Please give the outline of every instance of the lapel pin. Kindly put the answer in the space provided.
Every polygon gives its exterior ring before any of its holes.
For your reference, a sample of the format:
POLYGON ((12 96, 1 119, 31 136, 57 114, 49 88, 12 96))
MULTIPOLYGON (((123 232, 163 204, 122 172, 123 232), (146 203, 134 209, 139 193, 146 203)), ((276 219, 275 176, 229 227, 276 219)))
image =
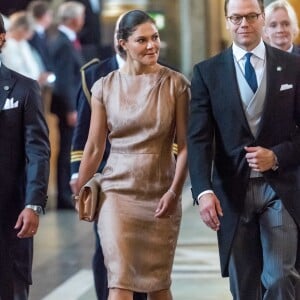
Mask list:
POLYGON ((6 91, 8 91, 9 90, 9 86, 5 86, 2 88, 6 91))
POLYGON ((282 67, 281 66, 277 66, 277 70, 278 72, 282 71, 282 67))

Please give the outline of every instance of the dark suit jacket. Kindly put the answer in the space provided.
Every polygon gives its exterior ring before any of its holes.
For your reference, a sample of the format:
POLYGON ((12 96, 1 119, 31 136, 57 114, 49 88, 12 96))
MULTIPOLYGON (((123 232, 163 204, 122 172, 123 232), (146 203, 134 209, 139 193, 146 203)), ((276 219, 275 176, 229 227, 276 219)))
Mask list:
POLYGON ((300 55, 300 47, 294 45, 292 51, 293 55, 294 54, 300 55))
POLYGON ((101 38, 100 23, 100 12, 96 13, 93 11, 89 0, 76 0, 81 3, 85 6, 85 22, 83 27, 79 34, 79 36, 80 40, 83 45, 89 44, 93 44, 97 46, 98 48, 100 45, 101 38))
POLYGON ((228 275, 227 265, 231 246, 240 213, 242 208, 250 170, 245 158, 244 146, 261 146, 273 150, 277 156, 280 168, 276 171, 268 171, 263 173, 264 178, 274 189, 298 224, 300 225, 300 136, 299 128, 300 124, 300 58, 266 45, 267 89, 264 109, 257 137, 252 135, 244 113, 236 76, 232 52, 232 48, 228 49, 220 54, 195 66, 192 82, 192 98, 191 102, 188 143, 188 158, 194 198, 205 190, 212 189, 220 200, 224 213, 218 235, 222 273, 223 277, 228 275), (213 173, 211 172, 214 159, 213 173))
POLYGON ((46 70, 44 71, 51 71, 52 69, 51 65, 51 61, 47 43, 47 37, 45 36, 44 38, 40 37, 38 33, 36 32, 35 31, 31 39, 29 40, 28 41, 33 48, 38 52, 46 70))
POLYGON ((47 197, 47 188, 49 172, 49 163, 50 149, 48 137, 48 129, 44 118, 39 87, 36 82, 17 73, 8 69, 1 63, 0 73, 0 179, 0 260, 0 277, 1 287, 4 288, 4 283, 7 279, 9 285, 12 268, 29 284, 31 280, 32 246, 32 238, 20 239, 16 237, 17 232, 13 229, 19 214, 24 208, 26 204, 39 205, 45 208, 47 197), (7 107, 10 100, 11 108, 7 107))
MULTIPOLYGON (((87 138, 89 130, 91 112, 89 103, 81 87, 78 94, 77 99, 78 121, 74 131, 72 143, 71 162, 71 174, 78 173, 80 162, 82 157, 83 151, 87 138)), ((118 69, 118 65, 117 63, 116 56, 114 56, 108 59, 107 59, 100 63, 93 64, 88 67, 84 70, 86 79, 86 83, 89 90, 91 90, 92 85, 101 77, 105 76, 112 71, 118 69)), ((109 152, 109 143, 108 143, 101 163, 99 169, 100 172, 105 165, 109 152)))
POLYGON ((53 71, 56 77, 53 89, 53 94, 51 107, 51 111, 59 116, 64 117, 69 112, 76 111, 76 95, 80 81, 80 68, 83 63, 83 60, 79 52, 73 47, 72 43, 65 34, 58 30, 49 40, 49 51, 51 59, 51 63, 53 67, 53 71))

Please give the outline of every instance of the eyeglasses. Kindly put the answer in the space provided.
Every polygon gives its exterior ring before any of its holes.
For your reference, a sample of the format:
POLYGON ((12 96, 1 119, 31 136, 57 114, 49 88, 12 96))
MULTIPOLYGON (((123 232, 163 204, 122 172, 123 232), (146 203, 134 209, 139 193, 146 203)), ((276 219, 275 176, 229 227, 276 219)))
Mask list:
POLYGON ((247 15, 234 15, 227 17, 234 25, 239 25, 243 22, 242 21, 244 17, 248 23, 251 24, 255 23, 256 22, 258 18, 262 13, 251 13, 247 15))

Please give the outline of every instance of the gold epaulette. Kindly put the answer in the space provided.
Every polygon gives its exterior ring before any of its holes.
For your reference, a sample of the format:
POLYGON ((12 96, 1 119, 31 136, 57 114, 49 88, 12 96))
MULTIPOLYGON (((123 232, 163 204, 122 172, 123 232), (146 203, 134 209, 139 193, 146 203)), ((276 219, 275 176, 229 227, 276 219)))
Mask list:
POLYGON ((96 64, 100 63, 100 60, 98 58, 94 58, 92 59, 85 64, 80 68, 80 71, 83 71, 88 67, 96 63, 98 63, 96 64))
POLYGON ((83 154, 83 150, 79 150, 73 151, 72 149, 71 154, 71 163, 81 161, 83 154))
POLYGON ((175 143, 173 143, 172 147, 172 151, 174 155, 178 155, 178 145, 175 143))
POLYGON ((99 64, 100 62, 101 61, 97 58, 95 58, 84 64, 80 69, 81 74, 81 78, 82 88, 84 93, 89 104, 91 104, 91 94, 87 86, 85 74, 85 69, 92 65, 96 63, 99 64))

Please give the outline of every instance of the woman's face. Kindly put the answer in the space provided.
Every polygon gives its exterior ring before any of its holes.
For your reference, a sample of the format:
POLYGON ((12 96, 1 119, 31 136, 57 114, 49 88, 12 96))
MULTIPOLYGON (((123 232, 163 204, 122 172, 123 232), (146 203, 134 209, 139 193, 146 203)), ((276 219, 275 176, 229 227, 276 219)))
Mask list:
POLYGON ((273 12, 270 17, 266 21, 265 30, 265 34, 269 41, 271 45, 275 47, 286 51, 292 46, 294 35, 290 20, 286 10, 281 8, 279 8, 273 12))
POLYGON ((157 28, 152 22, 148 22, 137 26, 135 31, 129 36, 127 41, 123 40, 119 40, 121 45, 127 54, 127 61, 131 60, 140 64, 145 65, 152 65, 156 64, 159 56, 160 44, 160 40, 157 28))

